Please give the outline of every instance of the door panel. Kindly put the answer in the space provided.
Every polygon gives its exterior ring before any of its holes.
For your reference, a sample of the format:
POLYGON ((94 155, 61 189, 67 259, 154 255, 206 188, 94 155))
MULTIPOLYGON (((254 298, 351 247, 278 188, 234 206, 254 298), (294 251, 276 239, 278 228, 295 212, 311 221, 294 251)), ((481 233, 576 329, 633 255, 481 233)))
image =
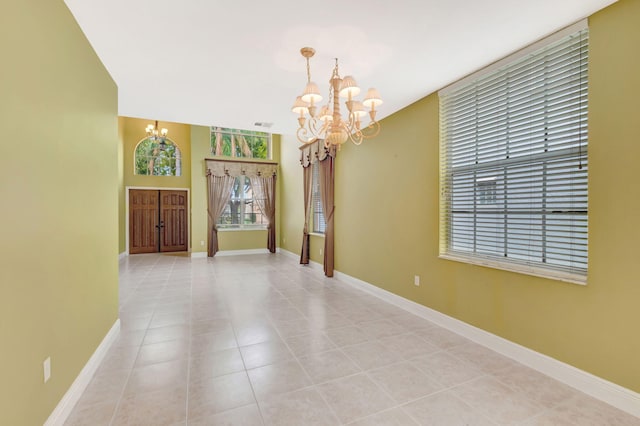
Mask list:
POLYGON ((187 251, 187 198, 186 191, 174 191, 164 190, 160 192, 160 211, 161 239, 160 252, 183 251, 187 251))
POLYGON ((158 252, 158 231, 157 227, 158 223, 159 208, 158 191, 136 190, 130 190, 129 197, 129 230, 130 234, 129 243, 129 254, 146 253, 158 252))

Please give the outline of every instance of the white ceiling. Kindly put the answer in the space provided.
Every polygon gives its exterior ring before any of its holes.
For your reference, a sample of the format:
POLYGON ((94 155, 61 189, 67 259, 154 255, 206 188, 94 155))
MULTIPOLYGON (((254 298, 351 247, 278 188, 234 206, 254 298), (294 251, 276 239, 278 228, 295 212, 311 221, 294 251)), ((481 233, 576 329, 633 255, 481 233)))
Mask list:
POLYGON ((305 61, 298 51, 303 46, 315 47, 317 53, 311 60, 312 79, 318 83, 326 99, 328 83, 335 57, 339 58, 341 76, 353 75, 364 90, 374 85, 386 102, 380 107, 379 118, 387 116, 454 81, 538 39, 581 19, 610 4, 616 0, 410 0, 326 1, 158 0, 64 0, 119 88, 119 115, 203 125, 211 125, 258 130, 254 122, 271 122, 273 133, 294 134, 297 124, 291 105, 306 83, 305 61))

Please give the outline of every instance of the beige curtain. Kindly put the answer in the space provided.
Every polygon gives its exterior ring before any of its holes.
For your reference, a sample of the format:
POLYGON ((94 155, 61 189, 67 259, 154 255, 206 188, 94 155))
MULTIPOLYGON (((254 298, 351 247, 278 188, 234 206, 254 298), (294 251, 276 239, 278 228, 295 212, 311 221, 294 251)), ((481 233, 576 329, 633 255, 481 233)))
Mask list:
POLYGON ((324 265, 324 272, 327 277, 332 277, 334 270, 334 215, 335 205, 334 207, 335 160, 334 156, 328 155, 324 160, 319 162, 319 183, 324 216, 326 225, 325 230, 324 265))
POLYGON ((235 178, 227 175, 219 176, 214 175, 209 171, 207 174, 208 196, 208 256, 212 258, 219 249, 218 246, 217 229, 216 224, 226 205, 231 195, 235 178))
POLYGON ((300 260, 300 264, 309 264, 309 248, 310 240, 308 227, 309 225, 309 214, 311 209, 312 195, 312 168, 310 164, 303 168, 303 180, 304 202, 304 217, 303 240, 300 260))
POLYGON ((272 254, 276 252, 276 218, 275 214, 276 200, 276 175, 266 177, 258 176, 250 178, 254 199, 260 210, 266 217, 268 223, 267 228, 268 232, 267 247, 272 254))

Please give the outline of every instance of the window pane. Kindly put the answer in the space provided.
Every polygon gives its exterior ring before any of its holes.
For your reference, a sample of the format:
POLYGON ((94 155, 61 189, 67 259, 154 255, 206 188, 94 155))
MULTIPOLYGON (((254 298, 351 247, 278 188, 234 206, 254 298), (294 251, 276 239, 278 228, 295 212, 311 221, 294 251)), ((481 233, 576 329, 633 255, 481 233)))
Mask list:
POLYGON ((270 158, 271 133, 269 133, 211 126, 211 149, 212 155, 221 156, 243 158, 251 158, 266 159, 270 158))

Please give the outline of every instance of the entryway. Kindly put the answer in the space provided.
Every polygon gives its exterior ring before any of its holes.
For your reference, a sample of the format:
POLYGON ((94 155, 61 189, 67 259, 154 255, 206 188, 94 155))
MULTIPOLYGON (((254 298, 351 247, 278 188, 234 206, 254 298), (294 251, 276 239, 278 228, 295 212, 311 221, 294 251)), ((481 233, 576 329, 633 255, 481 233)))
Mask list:
POLYGON ((179 190, 155 190, 129 189, 129 254, 188 251, 188 200, 187 191, 179 190))

